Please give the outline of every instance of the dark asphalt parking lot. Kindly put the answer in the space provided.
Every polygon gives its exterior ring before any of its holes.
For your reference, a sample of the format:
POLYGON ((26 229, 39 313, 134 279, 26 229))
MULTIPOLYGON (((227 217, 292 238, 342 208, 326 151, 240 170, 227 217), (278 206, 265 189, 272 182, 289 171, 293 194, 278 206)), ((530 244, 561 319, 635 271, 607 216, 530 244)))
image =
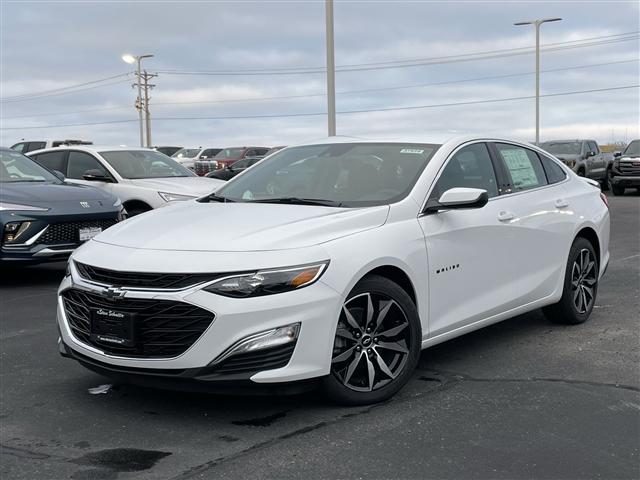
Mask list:
POLYGON ((423 351, 419 369, 407 387, 390 402, 372 407, 345 408, 329 405, 315 393, 292 397, 232 397, 157 391, 117 384, 108 393, 91 395, 88 389, 110 382, 57 355, 54 294, 65 267, 61 265, 2 271, 0 288, 1 382, 1 478, 50 479, 332 478, 633 479, 640 478, 640 195, 628 193, 625 197, 609 197, 612 215, 611 263, 598 293, 596 310, 587 324, 572 327, 553 325, 536 311, 423 351))

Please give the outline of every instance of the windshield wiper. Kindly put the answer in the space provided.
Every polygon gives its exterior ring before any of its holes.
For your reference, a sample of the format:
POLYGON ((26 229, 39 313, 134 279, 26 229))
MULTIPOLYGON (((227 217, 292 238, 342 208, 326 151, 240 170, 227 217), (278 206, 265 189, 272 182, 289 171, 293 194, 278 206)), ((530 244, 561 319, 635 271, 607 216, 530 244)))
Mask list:
POLYGON ((224 203, 235 202, 235 201, 225 197, 217 195, 215 192, 199 199, 200 200, 197 201, 206 203, 212 201, 220 202, 224 203))
POLYGON ((334 200, 316 199, 309 198, 291 197, 284 197, 280 198, 276 198, 253 200, 248 201, 254 203, 270 203, 285 204, 308 205, 318 205, 323 206, 338 207, 342 206, 342 202, 332 201, 334 200))

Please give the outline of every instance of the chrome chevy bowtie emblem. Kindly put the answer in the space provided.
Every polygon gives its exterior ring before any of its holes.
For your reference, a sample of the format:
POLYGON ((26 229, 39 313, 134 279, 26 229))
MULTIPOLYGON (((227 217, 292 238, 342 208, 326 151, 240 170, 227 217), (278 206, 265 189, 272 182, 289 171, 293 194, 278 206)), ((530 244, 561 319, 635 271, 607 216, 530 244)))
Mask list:
POLYGON ((90 206, 89 202, 80 202, 80 205, 84 208, 90 208, 90 206))
POLYGON ((123 298, 126 292, 123 290, 116 287, 108 287, 102 291, 102 295, 108 298, 112 299, 116 299, 123 298))

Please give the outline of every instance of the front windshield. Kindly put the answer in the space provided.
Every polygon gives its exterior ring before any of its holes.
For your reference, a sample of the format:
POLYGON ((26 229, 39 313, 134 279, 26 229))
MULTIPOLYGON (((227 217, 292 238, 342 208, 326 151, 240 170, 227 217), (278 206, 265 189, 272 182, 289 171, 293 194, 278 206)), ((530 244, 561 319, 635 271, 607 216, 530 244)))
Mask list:
POLYGON ((137 179, 154 178, 195 176, 195 174, 175 161, 163 154, 155 151, 147 150, 120 150, 118 151, 112 151, 100 152, 100 154, 118 173, 122 177, 126 179, 137 179))
POLYGON ((634 140, 627 146, 623 154, 623 156, 635 157, 639 157, 640 155, 640 140, 634 140))
POLYGON ((15 151, 0 150, 0 183, 28 182, 37 182, 62 183, 59 179, 49 171, 31 159, 15 151))
POLYGON ((239 158, 242 154, 244 150, 244 148, 228 148, 220 151, 214 158, 219 159, 232 159, 239 158))
POLYGON ((199 149, 182 148, 176 152, 171 156, 174 158, 193 158, 197 156, 200 151, 200 149, 199 149))
POLYGON ((542 144, 542 148, 548 152, 554 155, 563 154, 572 154, 579 155, 581 152, 581 142, 550 142, 542 144))
POLYGON ((281 151, 261 161, 241 175, 232 180, 217 192, 218 196, 233 201, 245 201, 276 202, 288 199, 313 199, 344 207, 383 205, 399 201, 407 195, 439 146, 431 144, 374 143, 329 144, 293 147, 281 151))

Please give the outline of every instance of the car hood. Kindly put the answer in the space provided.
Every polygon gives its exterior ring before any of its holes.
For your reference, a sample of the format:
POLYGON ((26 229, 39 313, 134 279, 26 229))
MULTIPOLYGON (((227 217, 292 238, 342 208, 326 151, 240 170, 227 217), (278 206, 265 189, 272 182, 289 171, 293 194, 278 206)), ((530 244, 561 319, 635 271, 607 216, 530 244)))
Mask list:
POLYGON ((245 252, 302 248, 312 246, 383 225, 387 219, 389 207, 383 206, 354 209, 335 208, 319 206, 243 203, 202 203, 195 201, 186 201, 134 217, 111 228, 96 237, 94 241, 132 248, 162 250, 245 252))
POLYGON ((129 180, 131 184, 142 187, 164 192, 179 194, 189 195, 197 197, 208 195, 226 183, 219 180, 194 176, 190 177, 157 178, 153 179, 133 179, 129 180))
POLYGON ((117 199, 105 191, 90 186, 62 183, 58 184, 54 183, 18 182, 13 183, 7 182, 0 185, 0 198, 3 202, 35 206, 47 207, 52 203, 56 203, 88 201, 100 201, 106 204, 112 205, 117 199))

